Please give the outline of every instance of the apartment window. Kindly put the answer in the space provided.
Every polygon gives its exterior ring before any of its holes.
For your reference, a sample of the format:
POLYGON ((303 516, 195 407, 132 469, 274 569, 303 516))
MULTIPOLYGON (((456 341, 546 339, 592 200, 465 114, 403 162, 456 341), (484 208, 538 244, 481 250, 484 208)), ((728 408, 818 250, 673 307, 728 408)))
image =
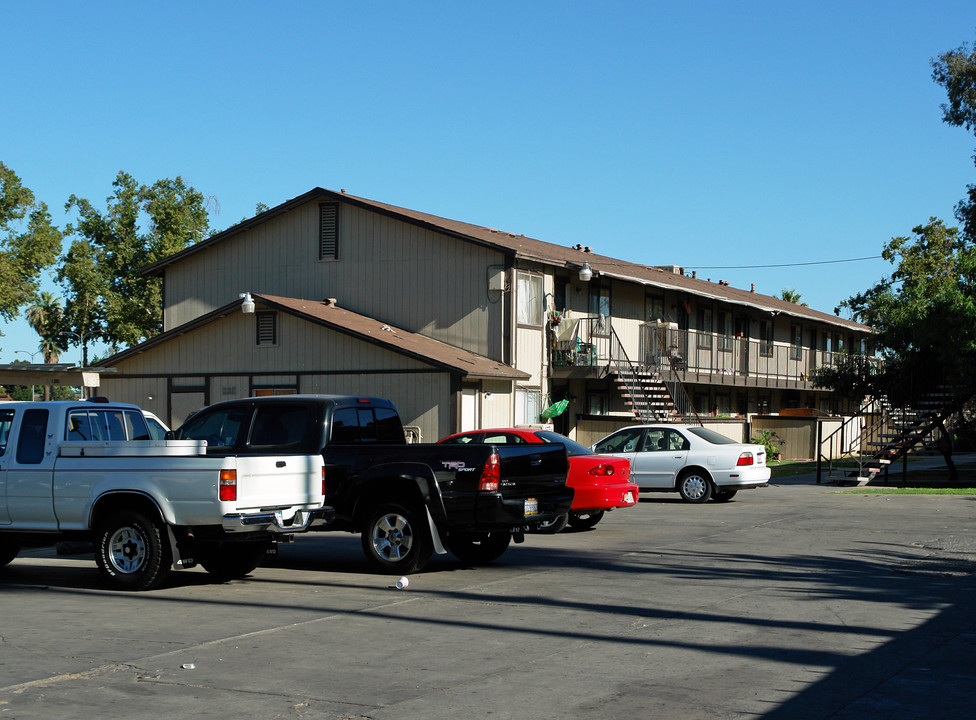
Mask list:
POLYGON ((256 320, 256 344, 259 346, 273 346, 277 345, 277 312, 258 312, 255 314, 256 320))
POLYGON ((338 231, 339 203, 323 203, 319 205, 320 219, 319 260, 339 260, 338 231))
POLYGON ((706 349, 711 347, 712 319, 712 313, 710 308, 698 308, 696 325, 697 329, 697 347, 706 349))
POLYGON ((543 321, 543 284, 541 276, 520 272, 517 276, 517 320, 520 325, 541 326, 543 321))
POLYGON ((760 341, 760 354, 764 356, 772 356, 773 352, 773 321, 761 320, 759 329, 760 341))
POLYGON ((793 324, 791 327, 791 339, 790 358, 793 360, 800 360, 802 356, 802 336, 800 326, 793 324))
POLYGON ((722 351, 731 352, 733 348, 731 313, 724 311, 717 312, 717 321, 716 326, 718 349, 722 351))
POLYGON ((515 421, 517 425, 521 425, 538 424, 540 421, 541 405, 541 392, 538 390, 534 390, 522 388, 517 388, 515 395, 515 421))
POLYGON ((589 304, 589 314, 597 319, 592 328, 592 333, 598 335, 609 335, 611 310, 611 298, 610 287, 598 284, 591 281, 590 285, 589 304))
POLYGON ((606 415, 609 411, 609 398, 607 393, 600 393, 594 392, 588 394, 588 413, 592 415, 606 415))
POLYGON ((647 296, 645 299, 645 319, 650 322, 661 321, 665 320, 664 309, 664 302, 662 297, 647 296))

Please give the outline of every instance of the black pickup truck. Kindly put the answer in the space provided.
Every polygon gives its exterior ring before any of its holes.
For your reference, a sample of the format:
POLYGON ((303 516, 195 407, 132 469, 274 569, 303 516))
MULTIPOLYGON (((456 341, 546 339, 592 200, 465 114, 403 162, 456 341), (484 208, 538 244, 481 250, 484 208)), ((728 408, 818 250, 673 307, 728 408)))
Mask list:
POLYGON ((310 483, 321 482, 325 506, 335 510, 335 522, 315 530, 337 530, 360 533, 365 555, 373 567, 383 572, 404 573, 421 569, 433 554, 450 551, 465 562, 476 564, 493 561, 505 551, 513 539, 521 543, 525 531, 569 511, 574 491, 565 484, 569 464, 562 445, 547 446, 407 444, 398 412, 390 401, 373 397, 326 395, 294 395, 230 400, 212 405, 191 416, 174 434, 177 439, 207 440, 209 454, 269 453, 300 457, 291 462, 303 466, 310 483), (252 445, 250 429, 261 425, 261 445, 252 445))

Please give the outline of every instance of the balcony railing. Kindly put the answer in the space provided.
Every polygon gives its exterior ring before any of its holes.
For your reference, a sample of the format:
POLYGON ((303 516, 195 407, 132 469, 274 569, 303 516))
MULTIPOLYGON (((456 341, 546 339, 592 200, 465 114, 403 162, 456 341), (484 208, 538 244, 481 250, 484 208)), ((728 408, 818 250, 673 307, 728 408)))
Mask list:
MULTIPOLYGON (((644 323, 637 326, 637 337, 629 336, 617 328, 633 364, 644 369, 673 368, 685 382, 750 386, 811 387, 813 372, 820 366, 834 366, 842 355, 838 352, 824 351, 803 346, 695 330, 682 330, 665 323, 644 323)), ((573 326, 556 333, 552 356, 554 366, 604 368, 614 363, 612 339, 614 331, 609 317, 583 317, 575 320, 573 326)))

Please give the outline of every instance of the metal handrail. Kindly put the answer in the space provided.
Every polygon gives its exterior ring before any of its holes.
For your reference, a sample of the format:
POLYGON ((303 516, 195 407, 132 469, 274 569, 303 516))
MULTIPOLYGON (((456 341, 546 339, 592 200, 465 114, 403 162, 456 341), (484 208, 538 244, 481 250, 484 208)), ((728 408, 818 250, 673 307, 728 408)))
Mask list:
MULTIPOLYGON (((692 417, 697 424, 702 425, 700 418, 681 379, 671 366, 664 368, 656 364, 638 366, 631 361, 620 339, 615 330, 611 327, 611 360, 619 378, 624 376, 627 387, 632 399, 640 396, 645 408, 650 409, 650 404, 642 389, 632 381, 639 373, 652 374, 658 374, 671 396, 672 402, 678 415, 681 419, 690 421, 692 417), (621 373, 622 360, 626 362, 627 373, 621 373)), ((641 413, 642 419, 645 413, 641 413)))

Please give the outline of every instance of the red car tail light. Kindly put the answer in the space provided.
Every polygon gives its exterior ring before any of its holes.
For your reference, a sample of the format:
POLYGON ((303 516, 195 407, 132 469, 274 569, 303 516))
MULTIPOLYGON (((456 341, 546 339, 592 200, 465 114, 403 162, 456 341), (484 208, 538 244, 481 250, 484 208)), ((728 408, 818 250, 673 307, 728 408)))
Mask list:
POLYGON ((754 455, 750 452, 744 452, 740 454, 740 455, 736 464, 738 466, 750 466, 754 464, 754 455))
POLYGON ((479 491, 493 492, 498 491, 500 479, 500 462, 498 454, 493 452, 484 466, 479 484, 479 491))
POLYGON ((603 463, 593 467, 589 470, 589 474, 596 476, 612 476, 615 471, 612 465, 603 463))
POLYGON ((237 501, 237 479, 236 470, 221 470, 219 474, 219 501, 237 501))

